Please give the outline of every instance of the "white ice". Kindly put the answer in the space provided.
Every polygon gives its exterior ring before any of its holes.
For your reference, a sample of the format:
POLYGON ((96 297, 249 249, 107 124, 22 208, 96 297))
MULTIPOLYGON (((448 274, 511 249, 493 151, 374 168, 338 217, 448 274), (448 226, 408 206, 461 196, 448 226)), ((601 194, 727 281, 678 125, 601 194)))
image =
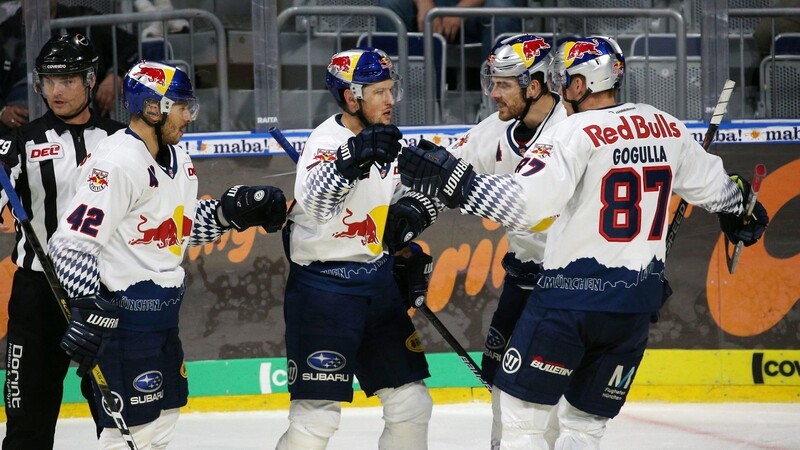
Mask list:
MULTIPOLYGON (((673 403, 628 403, 618 417, 609 422, 601 446, 603 450, 717 449, 721 450, 750 449, 800 450, 800 404, 732 403, 699 404, 673 403)), ((181 415, 174 440, 169 448, 193 450, 229 449, 233 450, 272 449, 287 425, 287 411, 260 412, 194 413, 181 415)), ((482 403, 435 406, 429 433, 429 450, 488 449, 490 421, 489 405, 482 403)), ((356 450, 377 448, 377 440, 382 428, 381 411, 378 407, 363 408, 344 408, 340 428, 330 442, 329 450, 356 450)), ((58 424, 55 449, 69 450, 94 448, 91 419, 62 419, 58 424)))

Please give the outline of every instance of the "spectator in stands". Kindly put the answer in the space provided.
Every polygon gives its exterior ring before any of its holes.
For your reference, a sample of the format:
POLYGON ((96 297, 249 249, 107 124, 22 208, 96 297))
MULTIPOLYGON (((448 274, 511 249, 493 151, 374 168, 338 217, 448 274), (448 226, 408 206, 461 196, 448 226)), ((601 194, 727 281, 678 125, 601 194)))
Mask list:
MULTIPOLYGON (((769 17, 763 17, 759 22, 754 31, 753 36, 760 54, 762 58, 770 55, 771 47, 775 37, 782 33, 800 33, 800 15, 794 16, 782 16, 774 17, 774 35, 772 22, 773 18, 769 17)), ((776 8, 796 8, 800 7, 800 0, 778 0, 773 7, 776 8)))
MULTIPOLYGON (((378 5, 389 9, 398 14, 405 24, 408 32, 422 32, 424 28, 424 19, 429 10, 435 7, 481 7, 494 8, 527 7, 527 0, 383 0, 379 0, 378 5)), ((497 17, 494 21, 494 36, 491 31, 492 23, 491 17, 464 18, 465 42, 481 42, 483 47, 482 58, 486 58, 494 45, 494 39, 497 35, 505 33, 517 33, 522 31, 522 20, 518 18, 504 17, 497 17)), ((458 17, 440 17, 433 20, 433 32, 442 34, 448 42, 453 43, 459 42, 462 19, 458 17)), ((395 31, 394 24, 384 17, 378 17, 376 26, 378 31, 395 31)))
MULTIPOLYGON (((0 134, 28 122, 27 99, 28 88, 25 43, 24 10, 20 8, 0 25, 0 42, 2 46, 0 66, 0 108, 3 108, 0 117, 0 134)), ((113 69, 113 43, 111 26, 92 26, 89 35, 100 58, 98 74, 98 83, 94 96, 96 111, 107 118, 114 106, 114 76, 110 76, 113 69)), ((137 42, 134 36, 122 29, 116 28, 116 34, 118 62, 117 86, 122 87, 122 76, 137 59, 137 42)), ((98 11, 84 6, 69 6, 50 0, 50 19, 94 15, 100 15, 98 11)), ((84 26, 67 30, 69 34, 86 33, 84 26)), ((61 30, 53 29, 53 37, 62 34, 61 30)))
MULTIPOLYGON (((143 12, 166 11, 170 11, 174 9, 171 0, 135 0, 134 5, 137 11, 143 12)), ((171 33, 181 33, 189 31, 189 24, 187 20, 183 19, 175 19, 167 21, 167 31, 171 33)), ((164 35, 163 22, 158 21, 150 24, 142 30, 141 35, 143 38, 152 36, 159 37, 164 35)))

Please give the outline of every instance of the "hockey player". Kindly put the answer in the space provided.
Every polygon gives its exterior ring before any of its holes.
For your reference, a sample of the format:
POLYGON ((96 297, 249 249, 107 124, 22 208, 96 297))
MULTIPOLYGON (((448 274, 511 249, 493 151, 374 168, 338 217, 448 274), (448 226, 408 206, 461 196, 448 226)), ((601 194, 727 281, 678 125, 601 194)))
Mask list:
POLYGON ((276 445, 279 450, 324 449, 340 423, 341 402, 352 402, 354 375, 367 396, 377 395, 382 403, 385 426, 377 447, 388 450, 427 449, 427 431, 433 402, 422 380, 429 376, 427 363, 416 331, 392 274, 393 256, 386 251, 385 238, 388 214, 396 218, 392 239, 397 243, 416 233, 410 230, 421 221, 432 222, 436 217, 436 208, 430 200, 413 192, 405 196, 407 190, 401 185, 395 159, 401 147, 399 129, 391 124, 393 107, 402 95, 390 58, 381 50, 363 47, 334 54, 327 69, 326 85, 343 111, 330 117, 312 132, 299 159, 295 187, 295 198, 284 233, 290 267, 285 296, 286 339, 290 395, 289 427, 276 445))
POLYGON ((718 213, 722 230, 731 241, 752 245, 762 236, 769 219, 760 202, 746 223, 744 205, 749 193, 749 184, 740 177, 726 175, 720 157, 705 152, 679 120, 646 104, 617 104, 615 95, 623 79, 625 61, 618 44, 610 38, 592 37, 564 43, 556 52, 552 76, 570 116, 540 136, 536 143, 540 151, 527 154, 513 175, 477 175, 468 163, 431 144, 405 148, 399 159, 403 181, 417 190, 436 195, 450 207, 460 207, 463 212, 480 215, 519 231, 549 226, 541 276, 515 328, 494 383, 501 390, 502 430, 501 449, 548 449, 543 434, 550 411, 563 395, 558 411, 560 433, 554 447, 597 449, 607 421, 619 413, 646 347, 651 314, 662 305, 668 203, 673 191, 701 208, 718 213))
MULTIPOLYGON (((11 179, 30 218, 38 239, 44 242, 55 233, 58 219, 66 210, 67 203, 76 191, 80 163, 91 149, 102 139, 124 127, 121 123, 102 118, 89 107, 97 81, 97 55, 89 39, 80 34, 54 36, 42 48, 35 62, 34 89, 41 94, 48 109, 44 116, 15 130, 0 140, 0 158, 5 166, 11 169, 11 179)), ((17 228, 12 260, 17 265, 8 306, 9 310, 5 388, 6 434, 2 444, 4 449, 52 449, 56 423, 63 395, 63 382, 70 360, 58 346, 67 326, 37 258, 21 230, 17 228)), ((90 380, 85 376, 81 385, 83 393, 93 406, 90 380)), ((91 406, 93 417, 97 411, 91 406)))
MULTIPOLYGON (((481 78, 484 94, 490 96, 497 103, 498 111, 482 121, 453 143, 448 150, 472 165, 476 173, 493 174, 512 174, 522 159, 530 154, 536 155, 539 150, 535 143, 542 133, 567 117, 566 111, 557 94, 551 93, 545 79, 554 51, 544 38, 527 34, 521 34, 504 39, 496 45, 484 66, 481 78)), ((486 338, 481 367, 483 378, 491 384, 511 333, 539 274, 546 239, 545 234, 509 229, 507 235, 509 250, 502 263, 506 273, 503 289, 486 338)), ((492 394, 493 421, 491 446, 494 450, 499 447, 501 430, 499 404, 499 390, 495 389, 492 394)))
MULTIPOLYGON (((188 75, 172 65, 143 61, 134 65, 125 76, 123 87, 124 105, 131 115, 129 127, 105 139, 84 160, 76 194, 70 201, 48 246, 60 279, 70 296, 72 318, 60 346, 79 364, 78 373, 84 374, 98 363, 139 448, 164 448, 169 443, 181 407, 187 403, 188 385, 178 328, 178 316, 185 289, 182 263, 187 247, 211 242, 232 228, 240 231, 252 226, 262 226, 268 231, 278 231, 285 220, 286 202, 281 190, 267 186, 232 186, 219 199, 197 200, 198 182, 194 166, 186 151, 176 145, 190 122, 196 118, 198 107, 188 75)), ((109 413, 101 415, 100 449, 126 447, 109 413)), ((101 396, 95 384, 95 402, 103 408, 101 396)))

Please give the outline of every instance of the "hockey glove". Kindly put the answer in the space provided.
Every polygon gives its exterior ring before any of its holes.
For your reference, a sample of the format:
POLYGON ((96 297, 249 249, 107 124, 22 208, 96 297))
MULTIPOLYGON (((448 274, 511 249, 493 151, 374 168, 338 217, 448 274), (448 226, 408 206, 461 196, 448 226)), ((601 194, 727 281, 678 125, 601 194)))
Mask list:
POLYGON ((455 208, 459 206, 470 192, 475 176, 472 166, 465 161, 454 156, 442 147, 423 139, 418 146, 411 146, 404 149, 398 159, 402 183, 412 189, 428 196, 439 198, 448 208, 455 208))
MULTIPOLYGON (((750 246, 756 243, 764 233, 769 222, 769 218, 765 209, 761 203, 757 201, 756 202, 751 215, 747 217, 737 214, 721 212, 717 214, 720 224, 720 228, 731 243, 736 244, 741 241, 746 246, 750 246)), ((745 210, 750 196, 750 184, 743 178, 735 174, 730 177, 741 190, 743 199, 743 207, 745 210)))
POLYGON ((221 197, 221 205, 217 215, 221 226, 231 226, 239 232, 253 226, 261 226, 268 232, 274 232, 280 230, 286 220, 287 209, 285 196, 279 188, 270 186, 249 186, 237 185, 229 188, 221 197))
POLYGON ((104 340, 108 339, 117 327, 119 320, 116 306, 92 294, 92 296, 74 298, 70 300, 72 318, 60 343, 60 347, 69 355, 71 359, 79 364, 77 375, 81 377, 87 374, 97 362, 102 350, 104 340))
POLYGON ((395 255, 395 260, 393 268, 393 273, 401 293, 405 298, 409 307, 419 308, 425 304, 426 297, 433 266, 432 257, 424 252, 418 244, 411 242, 403 252, 403 255, 395 255))
POLYGON ((417 192, 411 191, 389 207, 383 241, 388 245, 391 254, 401 249, 409 242, 417 237, 428 227, 433 224, 439 214, 432 200, 417 192))
POLYGON ((382 164, 394 161, 401 149, 399 141, 402 137, 402 133, 396 126, 379 124, 366 127, 357 135, 348 139, 337 151, 336 167, 340 174, 351 182, 364 175, 368 174, 373 163, 377 162, 382 164))

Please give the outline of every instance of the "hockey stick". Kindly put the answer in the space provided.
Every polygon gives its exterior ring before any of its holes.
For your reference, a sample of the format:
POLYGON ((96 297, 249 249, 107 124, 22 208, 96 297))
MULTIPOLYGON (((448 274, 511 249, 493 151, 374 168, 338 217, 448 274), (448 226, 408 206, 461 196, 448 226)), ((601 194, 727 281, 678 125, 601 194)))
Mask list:
POLYGON ((279 128, 275 127, 270 127, 268 131, 282 148, 295 163, 297 163, 300 155, 298 153, 285 137, 279 128))
MULTIPOLYGON (((755 166, 754 175, 751 184, 751 189, 744 218, 744 224, 747 224, 755 206, 762 182, 766 175, 766 168, 764 164, 758 164, 755 166)), ((729 256, 728 251, 728 246, 729 242, 726 235, 725 239, 726 251, 726 260, 728 268, 730 274, 734 274, 735 270, 737 266, 741 251, 743 247, 743 242, 739 241, 735 246, 732 256, 729 256)))
MULTIPOLYGON (((707 151, 712 143, 717 130, 726 112, 729 99, 735 86, 735 82, 731 80, 727 80, 724 85, 711 119, 702 144, 703 148, 707 151)), ((675 237, 684 217, 688 204, 685 199, 681 198, 672 221, 670 223, 665 243, 666 247, 665 260, 670 253, 675 237)))
POLYGON ((422 312, 425 316, 437 330, 445 340, 458 355, 470 370, 487 390, 492 391, 492 386, 483 378, 479 367, 467 352, 434 313, 424 302, 420 306, 414 306, 422 312))
MULTIPOLYGON (((14 188, 5 170, 0 169, 0 184, 5 192, 17 221, 20 225, 26 238, 40 262, 45 276, 65 318, 69 323, 71 316, 67 302, 68 296, 57 276, 52 262, 42 246, 14 188)), ((138 450, 129 429, 122 416, 121 411, 117 406, 112 392, 98 364, 90 370, 101 393, 103 400, 107 403, 110 414, 126 443, 131 450, 138 450)))

